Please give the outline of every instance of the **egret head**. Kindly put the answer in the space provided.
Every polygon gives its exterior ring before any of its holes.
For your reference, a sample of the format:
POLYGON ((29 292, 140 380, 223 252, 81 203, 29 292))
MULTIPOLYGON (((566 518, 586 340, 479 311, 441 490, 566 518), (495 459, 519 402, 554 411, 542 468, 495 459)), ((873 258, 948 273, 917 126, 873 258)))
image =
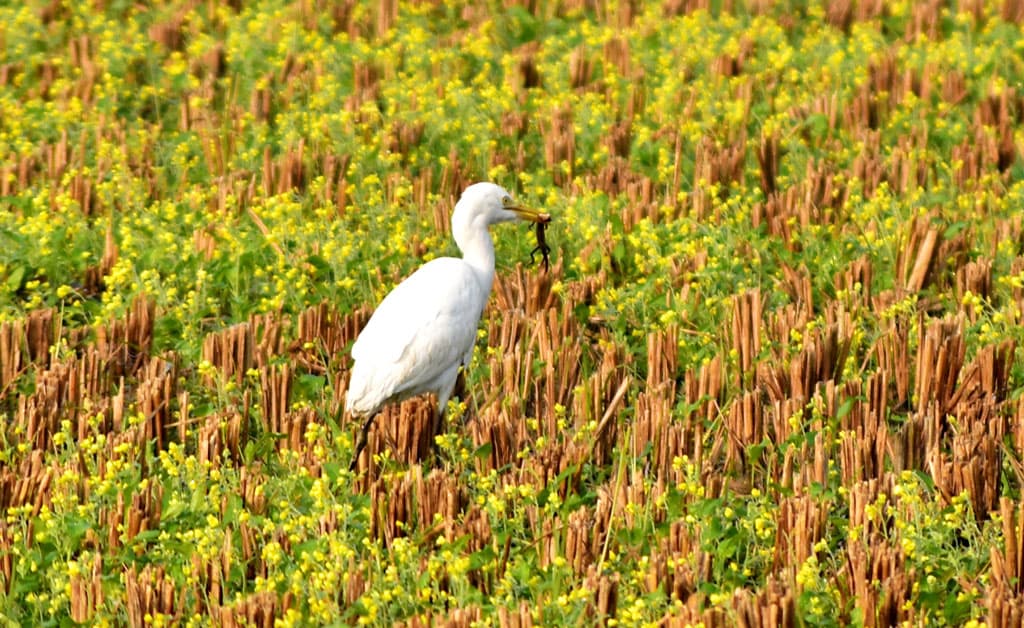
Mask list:
POLYGON ((500 186, 486 181, 468 186, 465 190, 455 208, 453 223, 457 221, 471 223, 481 220, 486 225, 516 220, 545 223, 550 221, 550 215, 537 210, 524 207, 515 202, 510 193, 500 186))

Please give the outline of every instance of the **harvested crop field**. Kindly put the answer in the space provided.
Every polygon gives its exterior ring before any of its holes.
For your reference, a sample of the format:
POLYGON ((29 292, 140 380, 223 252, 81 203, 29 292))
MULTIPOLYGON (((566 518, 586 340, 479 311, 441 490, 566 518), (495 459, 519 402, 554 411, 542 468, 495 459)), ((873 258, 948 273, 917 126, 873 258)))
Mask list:
POLYGON ((5 625, 299 625, 1020 626, 1024 620, 1024 160, 1024 3, 1020 0, 899 0, 444 2, 286 0, 152 3, 32 0, 0 7, 0 616, 5 625), (550 214, 551 268, 532 258, 533 226, 494 228, 499 269, 461 397, 449 403, 447 423, 433 434, 431 397, 408 400, 379 415, 357 470, 348 471, 360 425, 343 414, 352 342, 384 295, 426 260, 456 254, 449 217, 465 185, 484 179, 550 214))

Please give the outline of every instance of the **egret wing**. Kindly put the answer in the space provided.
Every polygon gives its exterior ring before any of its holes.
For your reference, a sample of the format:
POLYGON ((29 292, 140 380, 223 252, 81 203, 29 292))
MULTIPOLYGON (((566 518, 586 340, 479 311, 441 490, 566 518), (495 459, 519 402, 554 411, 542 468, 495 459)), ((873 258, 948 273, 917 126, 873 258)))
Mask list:
POLYGON ((391 364, 413 367, 423 364, 448 363, 463 356, 472 349, 482 308, 486 298, 471 269, 464 261, 452 258, 439 258, 426 264, 392 290, 380 304, 352 347, 352 357, 357 361, 366 360, 381 366, 391 364))

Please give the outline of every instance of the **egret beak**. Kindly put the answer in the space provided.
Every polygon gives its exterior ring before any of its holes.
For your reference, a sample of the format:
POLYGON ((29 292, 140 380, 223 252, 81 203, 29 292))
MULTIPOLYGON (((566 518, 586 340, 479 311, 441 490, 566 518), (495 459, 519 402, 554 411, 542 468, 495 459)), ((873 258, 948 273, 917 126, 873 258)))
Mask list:
POLYGON ((514 204, 506 204, 504 208, 516 214, 518 218, 531 222, 538 223, 546 223, 550 222, 551 218, 550 214, 544 213, 538 210, 519 206, 514 204))

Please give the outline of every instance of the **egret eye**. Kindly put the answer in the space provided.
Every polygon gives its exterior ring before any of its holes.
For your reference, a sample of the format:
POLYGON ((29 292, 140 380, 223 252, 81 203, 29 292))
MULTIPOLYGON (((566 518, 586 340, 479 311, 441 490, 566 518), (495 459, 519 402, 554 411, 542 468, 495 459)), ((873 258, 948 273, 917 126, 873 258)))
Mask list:
POLYGON ((502 202, 503 206, 508 206, 513 204, 511 197, 507 196, 502 197, 502 202))

